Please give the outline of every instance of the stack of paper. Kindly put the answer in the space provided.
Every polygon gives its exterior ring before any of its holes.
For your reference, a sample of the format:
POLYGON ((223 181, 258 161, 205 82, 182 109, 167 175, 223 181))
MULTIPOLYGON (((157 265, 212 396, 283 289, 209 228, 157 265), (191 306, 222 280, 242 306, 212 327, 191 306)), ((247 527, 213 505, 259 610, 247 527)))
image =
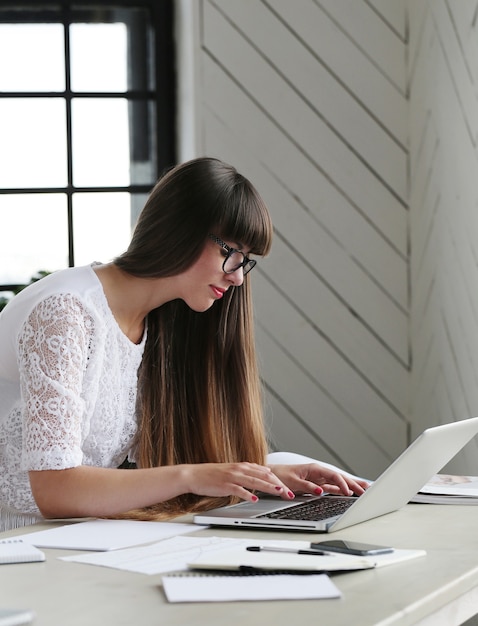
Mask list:
POLYGON ((411 499, 411 503, 442 504, 478 505, 478 476, 465 476, 442 474, 437 474, 420 490, 418 494, 411 499))

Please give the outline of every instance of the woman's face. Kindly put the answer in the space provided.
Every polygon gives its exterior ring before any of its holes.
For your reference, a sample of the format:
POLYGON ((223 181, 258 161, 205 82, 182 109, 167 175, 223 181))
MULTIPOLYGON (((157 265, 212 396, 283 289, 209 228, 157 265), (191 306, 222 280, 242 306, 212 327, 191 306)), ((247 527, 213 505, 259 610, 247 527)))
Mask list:
MULTIPOLYGON (((227 252, 213 240, 208 240, 202 253, 195 263, 187 270, 177 277, 180 282, 180 298, 193 310, 197 312, 203 312, 209 309, 216 300, 220 300, 230 287, 242 285, 244 276, 242 267, 231 273, 225 274, 222 267, 227 252)), ((237 249, 241 249, 240 244, 227 240, 226 244, 237 249)), ((242 250, 246 255, 248 250, 242 250)))

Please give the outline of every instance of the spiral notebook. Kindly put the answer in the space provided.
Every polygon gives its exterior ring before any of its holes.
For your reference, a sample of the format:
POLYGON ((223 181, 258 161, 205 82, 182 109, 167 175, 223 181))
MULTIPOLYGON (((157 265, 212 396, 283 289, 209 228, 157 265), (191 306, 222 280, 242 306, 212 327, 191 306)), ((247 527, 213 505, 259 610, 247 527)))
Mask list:
POLYGON ((162 581, 165 594, 169 602, 217 602, 316 599, 339 598, 342 594, 326 574, 315 574, 304 576, 276 574, 244 575, 228 576, 213 574, 171 574, 162 577, 162 581))
POLYGON ((6 539, 0 541, 0 565, 7 564, 41 562, 45 561, 45 554, 33 545, 24 542, 18 539, 6 539))

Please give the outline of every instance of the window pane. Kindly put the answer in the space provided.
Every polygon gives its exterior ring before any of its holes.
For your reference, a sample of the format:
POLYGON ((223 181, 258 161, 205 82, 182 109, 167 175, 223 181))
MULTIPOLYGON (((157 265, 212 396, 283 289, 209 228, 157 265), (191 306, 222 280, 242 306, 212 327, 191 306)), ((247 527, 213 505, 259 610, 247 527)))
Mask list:
POLYGON ((126 56, 127 44, 126 24, 118 23, 112 24, 74 24, 70 26, 71 60, 71 86, 73 91, 100 92, 119 92, 126 91, 127 85, 127 60, 126 56))
POLYGON ((134 100, 129 102, 130 148, 130 174, 131 184, 146 184, 152 186, 155 182, 157 174, 156 161, 156 144, 155 103, 142 100, 134 100))
POLYGON ((149 195, 149 193, 144 193, 142 194, 139 193, 135 194, 131 194, 131 230, 133 231, 140 213, 144 206, 149 195))
POLYGON ((0 231, 2 235, 2 244, 0 248, 0 284, 24 284, 30 281, 31 277, 39 271, 44 270, 51 272, 68 266, 68 238, 66 198, 65 194, 21 194, 17 195, 0 195, 0 231))
POLYGON ((67 185, 66 119, 65 114, 65 102, 58 98, 31 98, 27 99, 9 98, 0 100, 0 187, 5 188, 58 187, 67 185))
POLYGON ((131 196, 127 193, 75 193, 73 197, 73 217, 75 265, 84 265, 95 261, 108 262, 126 250, 131 237, 131 196))
POLYGON ((73 157, 73 180, 75 186, 125 186, 130 184, 129 158, 128 108, 126 99, 77 99, 72 100, 72 135, 73 157))
POLYGON ((64 30, 62 24, 0 24, 0 91, 23 91, 32 92, 65 91, 64 41, 64 30))

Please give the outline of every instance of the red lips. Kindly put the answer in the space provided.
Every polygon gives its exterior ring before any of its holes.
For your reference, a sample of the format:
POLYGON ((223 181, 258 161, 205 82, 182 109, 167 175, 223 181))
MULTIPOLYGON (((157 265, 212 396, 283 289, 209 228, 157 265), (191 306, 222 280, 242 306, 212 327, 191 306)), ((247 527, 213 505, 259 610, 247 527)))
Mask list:
POLYGON ((223 297, 225 292, 228 290, 226 289, 224 289, 211 285, 211 288, 213 292, 215 295, 215 297, 219 299, 223 297))

